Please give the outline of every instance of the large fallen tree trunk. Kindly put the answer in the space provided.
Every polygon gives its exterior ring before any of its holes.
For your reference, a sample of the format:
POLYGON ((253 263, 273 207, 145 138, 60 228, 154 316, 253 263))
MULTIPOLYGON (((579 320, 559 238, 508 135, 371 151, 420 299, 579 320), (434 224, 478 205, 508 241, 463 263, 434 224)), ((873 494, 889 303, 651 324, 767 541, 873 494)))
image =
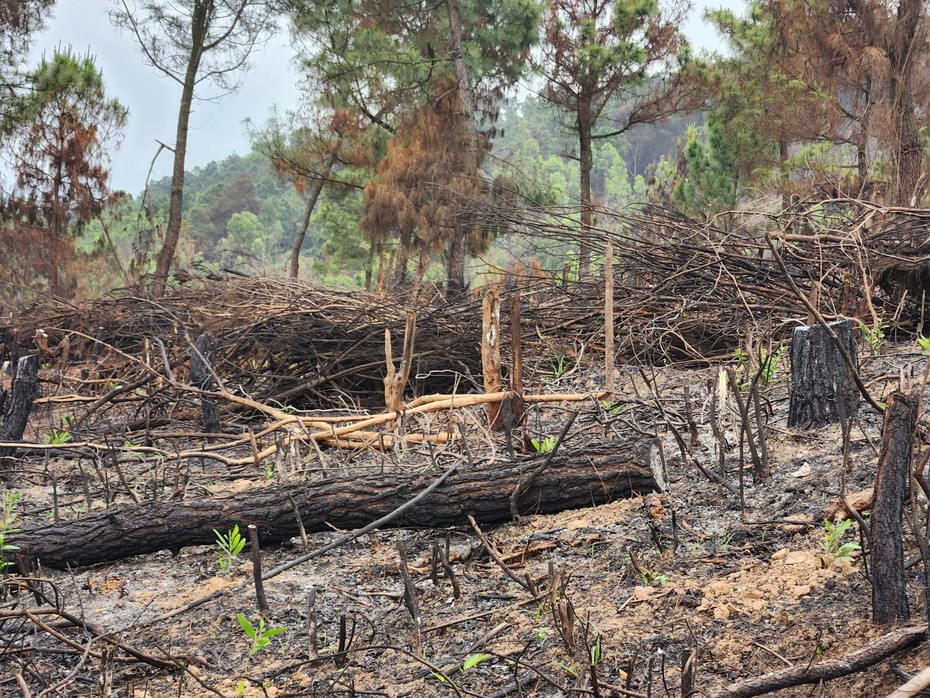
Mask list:
MULTIPOLYGON (((19 547, 19 553, 50 568, 88 565, 166 549, 176 551, 185 546, 215 543, 214 529, 224 531, 236 524, 258 526, 263 542, 285 541, 299 534, 297 511, 307 532, 359 528, 399 507, 429 485, 438 474, 392 474, 332 478, 316 482, 259 488, 229 496, 193 501, 152 501, 116 507, 75 520, 26 528, 8 537, 6 542, 19 547)), ((517 461, 495 463, 479 469, 462 465, 449 479, 394 522, 394 526, 420 528, 466 525, 468 514, 483 523, 497 523, 511 519, 509 495, 532 473, 535 477, 518 499, 519 514, 543 514, 601 504, 658 488, 649 466, 652 461, 653 441, 645 440, 557 454, 542 472, 535 473, 550 455, 542 455, 517 461)))

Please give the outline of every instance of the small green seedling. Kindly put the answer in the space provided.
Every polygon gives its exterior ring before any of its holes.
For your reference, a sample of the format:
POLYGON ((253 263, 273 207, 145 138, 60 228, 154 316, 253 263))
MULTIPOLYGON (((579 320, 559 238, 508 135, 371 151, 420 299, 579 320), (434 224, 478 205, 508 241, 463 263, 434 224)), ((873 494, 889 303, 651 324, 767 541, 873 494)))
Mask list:
POLYGON ((603 409, 612 415, 617 416, 623 409, 623 404, 618 404, 612 403, 606 399, 601 402, 603 409))
POLYGON ((286 632, 287 628, 283 626, 268 628, 265 627, 264 620, 260 617, 258 627, 254 627, 247 617, 241 614, 237 614, 237 619, 245 634, 253 641, 248 656, 249 660, 257 653, 266 647, 274 636, 286 632))
POLYGON ((742 366, 746 365, 749 361, 749 357, 744 351, 741 347, 737 347, 734 351, 734 359, 742 366))
POLYGON ((597 667, 600 663, 602 658, 602 651, 601 636, 598 632, 596 636, 595 641, 590 650, 591 666, 597 667))
POLYGON ((838 561, 852 561, 852 553, 861 549, 860 543, 852 542, 841 543, 842 538, 851 524, 851 520, 847 519, 834 524, 828 520, 824 520, 825 534, 820 543, 827 556, 829 556, 833 562, 838 561))
POLYGON ((492 656, 490 654, 482 653, 468 655, 464 661, 460 669, 460 673, 464 674, 468 670, 476 666, 492 656))
POLYGON ((565 376, 573 366, 574 362, 567 356, 563 354, 559 354, 554 360, 550 362, 550 370, 544 374, 553 380, 558 380, 565 376))
POLYGON ((774 381, 779 371, 779 366, 788 348, 783 344, 770 354, 767 354, 763 349, 762 358, 762 379, 764 385, 769 385, 774 381))
POLYGON ((650 586, 655 585, 659 587, 663 587, 668 583, 669 579, 667 575, 657 573, 644 569, 641 574, 642 580, 644 586, 650 586))
POLYGON ((45 435, 46 442, 53 445, 62 445, 72 441, 73 435, 69 430, 63 429, 61 430, 52 428, 50 433, 45 435))
POLYGON ((0 573, 3 573, 11 563, 4 560, 5 553, 14 551, 19 549, 18 547, 5 542, 6 536, 19 530, 14 524, 18 517, 16 510, 17 504, 22 494, 8 489, 0 500, 0 573))
POLYGON ((883 345, 885 337, 884 327, 881 318, 877 318, 874 327, 870 328, 860 321, 858 325, 861 332, 872 349, 874 353, 878 353, 883 345))
POLYGON ((536 439, 531 439, 531 442, 534 448, 538 453, 545 454, 550 453, 555 447, 557 440, 554 436, 549 435, 540 441, 536 439))
POLYGON ((218 567, 221 574, 227 574, 236 558, 242 551, 245 544, 245 539, 240 535, 238 524, 236 524, 233 529, 226 534, 222 534, 215 529, 213 531, 216 536, 219 550, 215 552, 218 560, 218 567))
POLYGON ((921 348, 923 354, 930 357, 930 337, 919 336, 917 340, 921 348))

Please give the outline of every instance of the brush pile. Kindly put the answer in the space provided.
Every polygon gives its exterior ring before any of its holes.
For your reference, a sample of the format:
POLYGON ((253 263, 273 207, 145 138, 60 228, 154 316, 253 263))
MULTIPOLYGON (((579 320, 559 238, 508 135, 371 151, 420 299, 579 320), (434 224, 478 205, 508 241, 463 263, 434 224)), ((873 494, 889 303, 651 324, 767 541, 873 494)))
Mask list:
MULTIPOLYGON (((603 346, 603 280, 597 278, 597 255, 611 238, 614 242, 616 354, 624 361, 708 363, 728 356, 752 334, 779 341, 798 323, 807 323, 807 312, 760 230, 769 229, 772 244, 799 290, 829 317, 885 318, 886 326, 919 320, 930 270, 926 212, 882 210, 856 202, 821 203, 780 217, 743 217, 743 224, 721 226, 692 220, 658 208, 627 215, 599 211, 601 226, 587 239, 595 253, 594 276, 586 282, 568 281, 554 273, 514 269, 503 275, 502 326, 508 328, 511 302, 519 292, 522 310, 522 342, 529 361, 548 363, 596 356, 603 346)), ((210 335, 208 361, 219 381, 260 402, 310 409, 383 406, 386 329, 399 347, 408 311, 416 315, 416 334, 411 385, 415 394, 481 391, 480 335, 481 301, 477 294, 447 302, 436 288, 385 295, 324 289, 286 279, 232 277, 191 283, 160 301, 127 290, 88 304, 47 303, 20 315, 13 326, 0 327, 0 341, 8 352, 17 343, 27 352, 35 342, 50 363, 92 359, 97 382, 131 381, 146 371, 184 367, 199 336, 210 335)), ((483 219, 497 229, 515 229, 546 244, 573 242, 574 228, 558 212, 497 209, 483 219)))

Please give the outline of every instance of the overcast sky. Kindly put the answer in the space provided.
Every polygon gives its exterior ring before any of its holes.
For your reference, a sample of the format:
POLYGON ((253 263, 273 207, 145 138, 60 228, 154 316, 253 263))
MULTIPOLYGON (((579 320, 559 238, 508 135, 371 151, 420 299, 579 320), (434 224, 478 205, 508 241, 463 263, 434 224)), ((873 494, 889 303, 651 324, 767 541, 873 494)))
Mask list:
MULTIPOLYGON (((68 46, 81 53, 87 51, 96 56, 97 65, 102 71, 108 93, 118 98, 130 112, 121 147, 112 157, 112 186, 136 194, 142 190, 150 164, 158 149, 159 141, 171 146, 174 142, 180 87, 145 64, 135 43, 127 32, 115 29, 109 21, 108 11, 114 6, 113 0, 57 0, 52 18, 34 43, 32 65, 43 51, 50 51, 59 45, 68 46)), ((254 52, 250 69, 242 77, 239 91, 214 102, 197 101, 191 119, 187 163, 188 169, 221 159, 234 152, 244 154, 251 150, 243 120, 250 118, 259 125, 263 125, 276 105, 281 112, 295 108, 298 102, 298 76, 287 32, 283 32, 254 52)), ((742 0, 697 0, 684 30, 697 49, 716 49, 717 40, 713 31, 701 18, 704 6, 744 8, 742 0)), ((171 153, 163 150, 155 164, 154 179, 169 174, 171 169, 171 153)))

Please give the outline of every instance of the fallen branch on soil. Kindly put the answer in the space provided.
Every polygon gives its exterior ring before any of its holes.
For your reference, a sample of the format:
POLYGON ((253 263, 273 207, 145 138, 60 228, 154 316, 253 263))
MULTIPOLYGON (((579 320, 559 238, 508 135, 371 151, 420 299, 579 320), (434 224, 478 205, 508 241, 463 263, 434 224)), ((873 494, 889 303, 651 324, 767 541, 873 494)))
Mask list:
POLYGON ((915 675, 908 681, 885 698, 913 698, 924 691, 930 683, 930 666, 915 675))
MULTIPOLYGON (((294 440, 305 442, 311 440, 330 446, 352 449, 371 447, 387 450, 392 448, 397 440, 415 443, 445 444, 454 437, 447 433, 398 435, 374 431, 368 428, 390 424, 405 417, 504 401, 515 397, 514 391, 503 391, 489 394, 427 395, 410 402, 403 411, 392 411, 368 416, 324 417, 299 417, 243 397, 232 395, 224 391, 205 392, 195 388, 178 384, 178 387, 206 396, 223 399, 254 409, 278 420, 257 433, 241 435, 228 441, 203 448, 180 451, 134 445, 126 449, 136 455, 149 454, 162 462, 196 458, 209 458, 233 467, 237 466, 258 465, 294 440), (244 457, 233 457, 216 452, 247 443, 281 430, 289 430, 286 438, 244 457), (350 422, 341 426, 336 426, 341 422, 350 422)), ((114 445, 88 441, 55 444, 18 441, 0 441, 0 449, 45 450, 90 450, 112 451, 114 445)), ((602 397, 602 393, 557 393, 523 396, 523 403, 534 404, 595 400, 602 397)))
MULTIPOLYGON (((176 551, 188 545, 212 544, 215 539, 214 529, 225 530, 236 524, 259 526, 263 543, 286 541, 300 533, 293 500, 307 533, 357 528, 403 504, 432 479, 433 475, 396 473, 362 478, 357 476, 332 478, 323 481, 257 488, 247 492, 193 502, 147 501, 137 505, 121 505, 77 520, 26 528, 8 537, 8 543, 19 546, 21 553, 51 568, 88 565, 166 549, 176 551)), ((549 513, 601 504, 639 492, 653 491, 658 487, 648 467, 653 440, 645 439, 577 451, 558 456, 519 498, 519 513, 549 513)), ((416 528, 466 525, 468 513, 484 524, 510 520, 509 494, 525 474, 539 464, 539 456, 518 461, 496 463, 456 473, 445 486, 405 513, 395 525, 416 528)))
POLYGON ((777 690, 839 678, 865 669, 904 649, 911 647, 924 639, 927 633, 927 624, 900 628, 881 637, 859 649, 841 658, 827 660, 811 665, 799 665, 777 671, 758 677, 747 679, 731 685, 711 697, 714 698, 750 698, 777 690))

